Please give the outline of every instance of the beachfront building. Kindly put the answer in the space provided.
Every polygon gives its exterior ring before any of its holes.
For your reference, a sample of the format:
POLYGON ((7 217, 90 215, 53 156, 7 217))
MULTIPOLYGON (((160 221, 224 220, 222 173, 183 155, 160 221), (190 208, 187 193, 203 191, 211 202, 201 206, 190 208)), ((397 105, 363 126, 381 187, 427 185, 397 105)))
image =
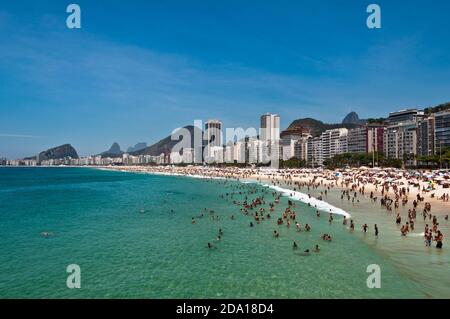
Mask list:
POLYGON ((341 154, 348 153, 348 135, 346 134, 344 134, 339 137, 336 152, 336 154, 341 154))
POLYGON ((260 139, 263 144, 264 149, 261 153, 262 156, 271 158, 276 159, 280 158, 280 115, 267 113, 261 116, 260 121, 260 139))
POLYGON ((381 152, 383 151, 384 131, 384 126, 379 124, 367 124, 365 126, 349 130, 348 135, 348 153, 364 153, 381 152))
POLYGON ((434 114, 435 120, 435 150, 437 154, 440 150, 446 147, 450 147, 450 109, 445 111, 439 112, 434 114))
MULTIPOLYGON (((306 145, 307 141, 307 138, 310 137, 309 130, 299 127, 294 128, 283 131, 280 135, 281 139, 280 144, 280 152, 282 160, 288 160, 295 157, 301 159, 296 156, 296 152, 295 150, 297 142, 303 141, 306 145)), ((298 151, 303 151, 304 149, 298 147, 298 151)), ((306 161, 306 154, 304 154, 304 157, 306 161)))
POLYGON ((384 146, 384 135, 385 127, 384 125, 376 124, 368 124, 367 126, 366 124, 367 132, 367 153, 372 153, 376 152, 379 153, 383 152, 384 146))
POLYGON ((233 149, 233 160, 237 163, 245 163, 248 161, 247 156, 248 152, 247 151, 247 144, 245 140, 241 140, 243 141, 238 141, 234 144, 233 149))
POLYGON ((205 149, 205 163, 211 164, 214 163, 223 163, 224 161, 224 147, 222 146, 207 146, 205 149))
POLYGON ((210 119, 205 122, 205 126, 204 139, 206 143, 205 148, 204 154, 204 158, 205 162, 209 163, 214 161, 214 152, 216 151, 215 147, 220 147, 223 145, 222 140, 223 135, 222 134, 222 121, 215 119, 210 119))
POLYGON ((307 146, 307 164, 312 167, 315 167, 323 165, 322 148, 322 141, 321 137, 316 137, 308 139, 307 146))
POLYGON ((322 143, 322 159, 323 161, 332 157, 338 154, 342 154, 348 152, 347 142, 348 144, 348 130, 345 128, 340 128, 336 129, 327 130, 322 133, 321 137, 322 143))
POLYGON ((218 120, 212 119, 206 121, 205 126, 205 139, 207 143, 207 145, 214 147, 222 146, 222 122, 218 120))
POLYGON ((248 153, 248 163, 252 164, 256 164, 258 163, 260 158, 261 158, 260 154, 261 146, 261 141, 258 139, 254 137, 248 139, 247 147, 248 153))
POLYGON ((398 124, 402 122, 417 122, 419 119, 425 117, 424 112, 417 109, 404 109, 406 110, 402 110, 394 112, 389 113, 389 117, 388 117, 387 121, 389 125, 393 125, 398 124))
POLYGON ((348 131, 348 152, 351 153, 367 153, 367 149, 368 131, 366 127, 360 127, 358 128, 352 129, 348 131))
POLYGON ((182 162, 185 163, 189 163, 189 164, 194 162, 195 152, 194 153, 194 148, 183 148, 182 157, 182 162))
POLYGON ((308 161, 308 143, 311 138, 312 140, 312 136, 308 134, 308 135, 302 137, 302 138, 295 142, 294 149, 294 157, 299 160, 306 162, 308 161))
POLYGON ((182 162, 182 155, 178 152, 171 152, 170 155, 170 164, 181 164, 182 162))
POLYGON ((386 157, 391 158, 399 159, 403 161, 406 165, 416 165, 417 145, 417 123, 414 121, 410 121, 406 122, 401 122, 393 125, 389 125, 386 129, 384 136, 384 153, 386 157))
POLYGON ((420 156, 430 156, 435 154, 435 118, 433 114, 425 118, 419 120, 417 124, 417 154, 420 156))
POLYGON ((224 162, 227 163, 234 163, 234 145, 230 140, 224 148, 224 162))
POLYGON ((275 141, 280 139, 280 119, 279 115, 267 113, 261 116, 260 137, 261 141, 275 141))

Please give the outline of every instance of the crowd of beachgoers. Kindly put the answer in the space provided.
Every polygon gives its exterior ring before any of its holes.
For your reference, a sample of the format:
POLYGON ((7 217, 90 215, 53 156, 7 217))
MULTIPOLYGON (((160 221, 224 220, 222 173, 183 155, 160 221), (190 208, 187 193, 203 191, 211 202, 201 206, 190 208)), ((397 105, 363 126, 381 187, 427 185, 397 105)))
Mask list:
MULTIPOLYGON (((348 226, 351 231, 355 230, 355 225, 349 214, 323 201, 322 195, 332 188, 339 188, 341 192, 341 200, 358 201, 361 196, 375 202, 379 202, 382 209, 395 213, 395 221, 399 228, 401 236, 407 236, 409 232, 414 231, 417 219, 422 216, 425 223, 425 228, 423 233, 425 245, 430 246, 434 245, 438 248, 442 248, 444 236, 439 228, 439 218, 448 221, 448 215, 450 187, 450 172, 445 170, 429 171, 412 171, 390 168, 370 168, 366 167, 331 170, 319 168, 315 169, 285 169, 194 166, 122 166, 118 167, 106 167, 106 169, 154 174, 186 176, 200 178, 230 180, 236 180, 244 182, 257 182, 272 188, 275 201, 268 203, 272 210, 281 195, 287 195, 294 199, 300 200, 317 209, 318 217, 321 210, 327 212, 331 224, 335 213, 343 216, 343 224, 348 226), (316 199, 308 193, 311 189, 322 190, 316 199), (437 213, 431 210, 436 205, 444 205, 444 209, 437 213), (408 216, 402 216, 399 210, 400 206, 408 209, 408 216)), ((251 214, 256 223, 267 216, 265 211, 254 211, 264 199, 256 198, 238 204, 244 214, 251 214)), ((277 220, 278 224, 286 220, 289 227, 291 219, 298 230, 302 227, 295 219, 295 212, 291 211, 291 207, 287 207, 281 218, 277 220)), ((323 234, 322 239, 331 241, 331 235, 323 234)), ((367 232, 368 224, 361 224, 362 231, 367 232)), ((378 226, 374 225, 375 237, 379 234, 378 226)), ((307 231, 310 225, 302 225, 307 231)), ((275 229, 273 236, 279 235, 275 229)))

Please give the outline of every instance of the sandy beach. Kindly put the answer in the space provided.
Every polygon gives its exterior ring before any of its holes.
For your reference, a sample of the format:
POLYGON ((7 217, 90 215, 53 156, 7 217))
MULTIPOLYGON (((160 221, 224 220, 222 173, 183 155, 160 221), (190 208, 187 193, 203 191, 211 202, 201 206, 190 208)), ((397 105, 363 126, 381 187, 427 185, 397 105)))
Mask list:
POLYGON ((337 188, 343 191, 348 190, 358 191, 367 198, 372 191, 374 197, 380 198, 385 195, 398 199, 407 198, 408 202, 414 202, 420 196, 423 202, 432 204, 434 213, 441 215, 446 214, 450 211, 450 203, 448 199, 450 195, 450 173, 445 171, 410 171, 388 168, 384 169, 378 168, 359 168, 335 170, 319 169, 280 169, 258 168, 237 168, 233 167, 223 168, 200 166, 108 166, 101 169, 168 175, 187 176, 197 178, 209 178, 232 179, 243 181, 254 181, 269 185, 288 188, 295 191, 299 186, 310 187, 318 189, 337 188))

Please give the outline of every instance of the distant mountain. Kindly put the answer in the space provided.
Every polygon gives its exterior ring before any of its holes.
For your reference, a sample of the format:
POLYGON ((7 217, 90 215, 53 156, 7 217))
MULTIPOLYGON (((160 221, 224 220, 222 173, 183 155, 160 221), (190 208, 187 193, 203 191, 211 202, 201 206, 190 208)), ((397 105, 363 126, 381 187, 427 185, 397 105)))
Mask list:
MULTIPOLYGON (((152 145, 138 151, 129 154, 136 156, 137 155, 145 155, 158 156, 164 153, 166 155, 171 153, 172 149, 178 142, 182 140, 182 138, 175 140, 171 140, 171 136, 167 136, 167 137, 152 145)), ((188 144, 193 148, 194 142, 194 132, 199 135, 201 139, 203 132, 200 128, 191 125, 183 127, 190 133, 190 140, 188 144)))
POLYGON ((100 156, 105 157, 110 157, 112 158, 117 157, 121 157, 123 153, 124 152, 120 149, 120 145, 118 143, 114 142, 110 148, 110 149, 106 151, 99 154, 100 156))
POLYGON ((69 144, 65 144, 60 146, 49 149, 45 151, 41 152, 36 156, 29 157, 24 159, 35 159, 40 162, 41 161, 52 159, 61 159, 66 157, 70 157, 74 159, 78 159, 79 157, 75 149, 69 144))
POLYGON ((424 109, 425 114, 428 114, 440 112, 445 110, 449 110, 450 108, 450 102, 447 102, 433 107, 429 107, 424 109))
POLYGON ((127 151, 129 153, 136 152, 146 148, 147 147, 147 143, 143 142, 142 143, 138 143, 134 146, 128 148, 127 151))
POLYGON ((346 116, 342 122, 342 124, 355 124, 359 125, 364 124, 368 121, 366 120, 359 119, 359 117, 356 112, 351 112, 346 116))
POLYGON ((333 124, 328 124, 318 120, 310 118, 305 118, 299 119, 293 121, 290 125, 287 130, 292 130, 300 128, 308 129, 311 135, 318 136, 322 133, 327 130, 338 128, 344 128, 351 129, 360 126, 360 124, 349 123, 333 124))

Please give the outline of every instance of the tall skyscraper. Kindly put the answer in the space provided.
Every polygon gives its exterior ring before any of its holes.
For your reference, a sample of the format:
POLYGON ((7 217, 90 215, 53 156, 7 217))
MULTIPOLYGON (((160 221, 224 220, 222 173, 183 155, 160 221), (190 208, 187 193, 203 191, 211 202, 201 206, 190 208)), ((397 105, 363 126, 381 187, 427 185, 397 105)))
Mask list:
POLYGON ((260 136, 260 140, 265 141, 278 141, 280 138, 280 119, 279 115, 267 113, 267 114, 261 116, 260 136))
POLYGON ((207 144, 208 145, 212 147, 213 146, 222 146, 222 122, 218 120, 215 120, 211 119, 205 122, 205 133, 206 135, 205 140, 207 144))
POLYGON ((259 139, 261 142, 262 148, 260 156, 262 158, 270 159, 272 166, 277 166, 278 161, 280 157, 280 152, 279 148, 280 140, 280 119, 279 115, 267 113, 261 116, 260 136, 259 139))
POLYGON ((222 126, 222 122, 218 120, 212 119, 206 121, 205 126, 204 140, 206 145, 204 153, 204 159, 206 163, 220 163, 223 159, 223 149, 222 126), (222 151, 222 156, 219 155, 222 151))

